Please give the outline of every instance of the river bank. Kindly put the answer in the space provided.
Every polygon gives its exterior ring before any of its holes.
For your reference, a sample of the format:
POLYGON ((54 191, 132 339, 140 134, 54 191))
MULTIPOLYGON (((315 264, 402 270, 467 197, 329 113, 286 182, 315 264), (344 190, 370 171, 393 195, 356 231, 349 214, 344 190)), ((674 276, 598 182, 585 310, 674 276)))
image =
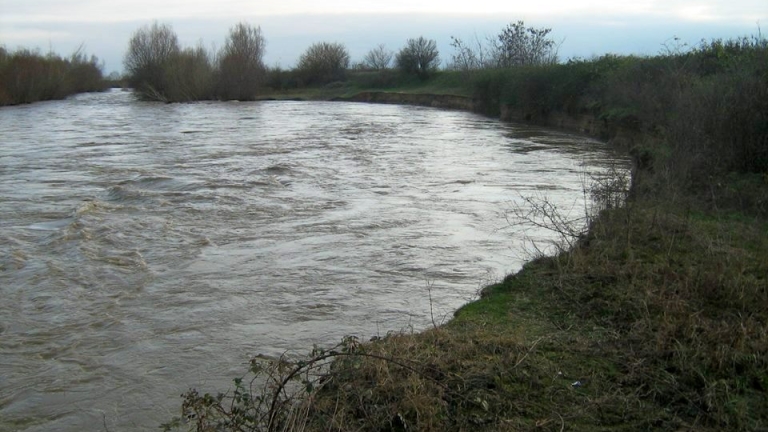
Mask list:
MULTIPOLYGON (((298 374, 328 358, 336 358, 329 373, 307 389, 312 390, 299 420, 310 429, 403 430, 758 430, 766 424, 768 377, 766 370, 765 304, 768 245, 768 222, 763 218, 689 199, 683 206, 645 194, 634 197, 620 207, 607 206, 593 221, 588 232, 570 248, 564 242, 561 254, 533 259, 520 272, 483 289, 481 298, 457 310, 453 319, 421 333, 395 334, 365 344, 349 339, 336 351, 316 351, 306 363, 296 363, 298 374)), ((347 99, 368 102, 407 103, 463 110, 470 105, 466 98, 418 96, 367 94, 347 99)), ((596 195, 615 193, 616 178, 592 189, 596 195)), ((552 222, 555 214, 542 214, 538 223, 549 223, 552 230, 567 229, 552 222)), ((188 394, 187 407, 207 405, 188 394)), ((581 133, 595 132, 580 127, 584 119, 571 119, 581 133)), ((752 180, 751 189, 766 189, 759 178, 752 180)), ((304 384, 315 383, 307 374, 304 384)))
POLYGON ((540 196, 531 198, 537 210, 527 214, 529 221, 561 234, 559 253, 552 257, 534 255, 521 271, 483 289, 481 298, 459 309, 451 320, 420 333, 394 334, 365 343, 350 338, 334 349, 318 349, 292 366, 265 368, 256 361, 250 371, 273 380, 257 404, 245 388, 236 389, 233 399, 187 393, 184 407, 204 426, 213 418, 234 429, 241 425, 254 425, 265 430, 300 426, 310 430, 511 430, 706 430, 766 430, 768 424, 768 155, 767 141, 768 95, 765 40, 715 41, 689 53, 646 58, 608 56, 553 66, 476 72, 467 91, 447 96, 412 95, 418 91, 340 90, 328 97, 367 102, 406 103, 471 110, 495 117, 566 128, 604 138, 631 152, 635 164, 630 186, 618 175, 595 180, 587 193, 604 205, 592 218, 587 232, 574 231, 566 216, 540 196), (288 382, 298 378, 299 400, 281 396, 288 382))

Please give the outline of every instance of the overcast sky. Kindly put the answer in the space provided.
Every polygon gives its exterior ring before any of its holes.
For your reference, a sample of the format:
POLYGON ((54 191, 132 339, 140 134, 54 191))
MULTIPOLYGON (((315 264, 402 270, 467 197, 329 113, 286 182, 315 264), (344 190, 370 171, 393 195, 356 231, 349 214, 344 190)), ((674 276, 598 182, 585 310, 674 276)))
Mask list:
POLYGON ((443 60, 448 60, 451 54, 450 35, 466 39, 496 34, 508 23, 523 20, 529 26, 552 28, 555 39, 562 42, 560 49, 561 58, 586 57, 608 53, 631 54, 656 54, 672 44, 672 37, 680 37, 680 43, 696 44, 700 39, 725 38, 757 34, 759 25, 768 23, 768 0, 634 0, 627 2, 616 0, 542 0, 536 1, 492 0, 390 0, 386 1, 340 0, 313 1, 289 0, 0 0, 0 43, 9 49, 24 47, 69 54, 82 45, 88 54, 94 54, 104 61, 106 73, 122 70, 122 59, 132 32, 155 21, 172 25, 183 46, 193 46, 201 42, 208 47, 222 45, 230 27, 242 21, 261 26, 267 41, 266 64, 292 67, 303 50, 312 43, 322 41, 341 42, 347 45, 354 61, 361 59, 370 48, 382 43, 396 51, 408 38, 422 36, 437 40, 443 60))

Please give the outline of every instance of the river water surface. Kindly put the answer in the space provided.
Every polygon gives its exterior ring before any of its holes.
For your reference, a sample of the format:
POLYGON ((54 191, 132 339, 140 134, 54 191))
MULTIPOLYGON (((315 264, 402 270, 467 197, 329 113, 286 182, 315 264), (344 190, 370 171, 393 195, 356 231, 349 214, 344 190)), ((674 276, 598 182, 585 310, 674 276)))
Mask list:
MULTIPOLYGON (((578 136, 500 122, 468 113, 404 106, 309 102, 207 103, 166 105, 136 102, 129 92, 79 95, 68 100, 0 109, 0 430, 149 430, 178 413, 181 393, 193 386, 205 391, 225 390, 233 378, 244 373, 249 355, 308 351, 314 343, 331 345, 350 333, 365 339, 394 330, 426 328, 434 317, 443 320, 487 283, 521 267, 524 234, 509 229, 508 212, 523 195, 543 194, 564 208, 582 209, 585 178, 618 160, 603 144, 578 136)), ((547 232, 526 232, 533 239, 546 238, 547 232)))

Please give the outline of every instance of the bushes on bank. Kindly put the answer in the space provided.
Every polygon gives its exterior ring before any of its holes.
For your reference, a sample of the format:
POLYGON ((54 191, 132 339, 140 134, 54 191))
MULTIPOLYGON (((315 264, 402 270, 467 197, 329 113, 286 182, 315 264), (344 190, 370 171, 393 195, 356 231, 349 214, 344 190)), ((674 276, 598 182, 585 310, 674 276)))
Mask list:
POLYGON ((217 53, 211 53, 201 46, 182 49, 175 33, 170 25, 154 23, 136 31, 132 37, 124 61, 129 85, 134 88, 141 99, 169 102, 177 102, 212 99, 224 99, 253 100, 266 80, 267 69, 262 62, 266 43, 259 27, 241 23, 232 28, 223 48, 217 53))
POLYGON ((263 57, 265 50, 266 42, 259 27, 254 27, 241 22, 230 30, 230 34, 219 57, 219 86, 218 91, 220 98, 225 99, 250 100, 254 98, 265 80, 266 68, 263 62, 263 57))
POLYGON ((101 91, 107 89, 102 74, 102 67, 98 59, 94 56, 88 57, 80 49, 67 58, 51 53, 44 55, 38 52, 25 49, 20 49, 12 53, 0 46, 0 105, 10 105, 23 104, 47 100, 61 99, 76 93, 92 91, 101 91))
POLYGON ((362 63, 364 67, 370 70, 374 70, 381 71, 389 69, 391 63, 394 56, 394 52, 386 48, 385 44, 379 44, 378 46, 370 50, 365 56, 362 63))
POLYGON ((407 44, 395 55, 395 62, 397 66, 403 73, 417 76, 422 79, 426 79, 438 69, 440 63, 439 54, 435 40, 429 40, 423 37, 415 39, 408 39, 407 44))
POLYGON ((187 72, 178 69, 179 54, 181 50, 178 41, 178 37, 170 26, 165 24, 161 25, 156 22, 149 26, 143 27, 135 32, 129 42, 129 47, 124 59, 124 65, 128 78, 129 85, 136 89, 138 93, 149 99, 167 99, 170 88, 175 82, 169 80, 187 72))
MULTIPOLYGON (((490 114, 498 114, 502 106, 515 112, 521 119, 545 124, 550 113, 558 112, 577 116, 581 114, 594 115, 602 121, 605 133, 610 136, 619 130, 640 136, 652 137, 655 170, 666 174, 655 179, 673 188, 683 187, 687 190, 702 190, 719 177, 731 172, 768 173, 768 44, 764 38, 755 37, 723 41, 704 42, 691 50, 650 57, 608 55, 588 60, 577 59, 561 64, 480 70, 473 74, 472 82, 473 94, 484 111, 490 114)), ((655 185, 653 189, 657 191, 661 185, 655 185)))
POLYGON ((165 99, 171 101, 191 101, 209 99, 213 96, 217 73, 209 54, 201 45, 195 48, 186 48, 173 55, 163 67, 162 84, 162 92, 156 92, 149 84, 144 84, 137 88, 141 94, 154 95, 149 98, 165 99))
POLYGON ((323 84, 344 80, 346 75, 346 71, 350 63, 350 57, 346 48, 343 44, 337 43, 320 42, 312 45, 303 53, 299 59, 297 67, 297 72, 301 79, 304 85, 323 84))

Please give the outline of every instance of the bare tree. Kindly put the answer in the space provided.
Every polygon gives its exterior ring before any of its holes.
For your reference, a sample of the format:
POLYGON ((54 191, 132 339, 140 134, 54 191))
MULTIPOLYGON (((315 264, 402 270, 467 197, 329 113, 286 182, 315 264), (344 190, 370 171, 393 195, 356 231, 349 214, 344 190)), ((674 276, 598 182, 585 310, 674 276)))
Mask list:
POLYGON ((548 64, 557 63, 557 45, 549 36, 551 29, 547 28, 538 29, 531 27, 526 28, 523 20, 507 25, 498 36, 493 47, 497 67, 505 67, 548 64))
POLYGON ((312 45, 302 54, 299 60, 297 68, 300 74, 307 84, 317 83, 317 84, 343 80, 350 61, 350 56, 345 46, 340 43, 319 42, 312 45))
POLYGON ((263 63, 263 59, 266 43, 259 27, 255 27, 245 23, 240 23, 230 29, 230 33, 219 56, 220 82, 220 98, 229 99, 250 100, 254 98, 258 89, 265 80, 266 69, 263 63))
POLYGON ((451 36, 451 45, 456 51, 452 57, 450 68, 468 73, 472 71, 481 69, 492 66, 491 53, 491 49, 487 48, 476 34, 473 40, 466 42, 456 37, 451 36))
POLYGON ((387 49, 384 44, 379 44, 378 46, 367 53, 363 60, 363 64, 368 68, 376 70, 381 70, 388 69, 394 56, 393 51, 387 49))
POLYGON ((422 78, 426 78, 438 68, 440 60, 435 40, 428 40, 423 37, 416 39, 408 39, 406 46, 399 51, 396 57, 396 63, 399 69, 408 74, 414 74, 422 78))
POLYGON ((155 22, 150 26, 143 27, 134 33, 129 42, 129 47, 124 59, 124 65, 130 85, 137 89, 141 97, 156 99, 165 99, 166 86, 164 68, 171 59, 178 54, 180 50, 177 37, 171 26, 155 22))

